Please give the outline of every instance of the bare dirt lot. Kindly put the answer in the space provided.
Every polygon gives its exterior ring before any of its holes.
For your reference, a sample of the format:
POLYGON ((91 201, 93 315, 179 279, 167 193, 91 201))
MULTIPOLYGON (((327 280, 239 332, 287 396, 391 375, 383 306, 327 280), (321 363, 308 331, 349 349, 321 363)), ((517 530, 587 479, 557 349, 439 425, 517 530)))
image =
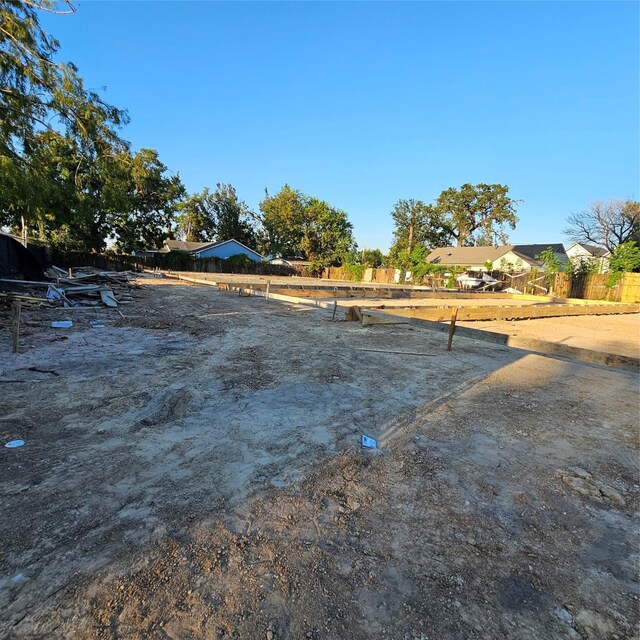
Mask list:
POLYGON ((626 314, 624 315, 592 316, 581 316, 550 318, 541 318, 533 320, 464 322, 459 325, 528 338, 534 338, 584 348, 640 358, 640 314, 626 314))
POLYGON ((0 438, 24 438, 25 447, 1 450, 0 638, 324 638, 453 639, 482 638, 635 638, 639 620, 638 560, 640 483, 638 457, 638 375, 572 363, 457 337, 451 354, 444 351, 443 335, 405 325, 362 327, 356 323, 331 322, 331 312, 158 279, 147 279, 123 318, 114 311, 26 311, 22 353, 9 354, 7 332, 0 329, 0 438), (379 439, 376 452, 358 447, 362 432, 379 439), (73 329, 52 330, 50 319, 73 318, 73 329), (97 316, 104 328, 88 325, 97 316))

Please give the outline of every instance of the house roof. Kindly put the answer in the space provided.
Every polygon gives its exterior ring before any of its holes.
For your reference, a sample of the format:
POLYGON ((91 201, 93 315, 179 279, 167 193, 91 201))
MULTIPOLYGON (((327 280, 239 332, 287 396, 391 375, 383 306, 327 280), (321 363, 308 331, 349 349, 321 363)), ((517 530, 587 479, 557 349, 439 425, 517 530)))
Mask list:
POLYGON ((565 253, 562 244, 537 244, 535 245, 515 245, 491 246, 461 247, 443 247, 435 249, 427 256, 427 262, 435 264, 450 265, 464 265, 483 264, 489 261, 494 262, 511 251, 520 258, 533 266, 539 266, 543 263, 534 257, 539 254, 550 246, 554 253, 565 253))
POLYGON ((237 240, 233 239, 229 239, 224 241, 209 243, 205 246, 198 249, 193 252, 195 253, 199 253, 202 251, 217 247, 229 243, 233 243, 260 257, 262 260, 262 255, 258 252, 245 245, 237 240))
POLYGON ((203 251, 229 243, 233 243, 262 258, 260 253, 248 247, 242 243, 234 239, 227 240, 216 242, 192 242, 172 240, 165 240, 164 246, 163 248, 164 252, 173 251, 182 251, 197 254, 203 251))
POLYGON ((495 247, 493 246, 479 246, 475 247, 442 247, 434 249, 427 257, 427 262, 435 264, 452 265, 483 264, 488 261, 492 262, 498 259, 509 251, 512 247, 508 246, 495 247))
POLYGON ((611 253, 607 249, 600 247, 595 246, 582 243, 574 243, 570 248, 570 249, 575 246, 580 246, 591 255, 594 257, 603 257, 611 253))
POLYGON ((537 255, 541 254, 544 251, 550 247, 555 254, 565 254, 564 246, 560 243, 548 243, 546 244, 511 245, 510 246, 513 251, 535 260, 537 255))
POLYGON ((213 242, 212 241, 206 242, 193 242, 174 240, 165 240, 165 246, 171 251, 178 251, 195 252, 202 249, 206 248, 219 243, 213 242))

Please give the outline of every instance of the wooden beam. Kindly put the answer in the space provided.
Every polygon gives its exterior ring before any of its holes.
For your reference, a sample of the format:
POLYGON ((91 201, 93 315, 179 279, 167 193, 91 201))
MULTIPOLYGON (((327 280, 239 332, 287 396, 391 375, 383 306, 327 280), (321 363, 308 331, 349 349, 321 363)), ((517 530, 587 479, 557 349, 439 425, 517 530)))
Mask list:
MULTIPOLYGON (((457 321, 504 320, 515 320, 584 315, 610 315, 640 313, 640 304, 619 304, 613 305, 584 305, 556 304, 527 306, 459 307, 457 321)), ((391 315, 441 322, 450 320, 453 307, 417 307, 407 309, 385 308, 385 312, 391 315)))
POLYGON ((545 355, 564 358, 581 362, 626 370, 640 373, 640 359, 634 357, 577 347, 531 338, 526 338, 514 336, 509 336, 506 343, 510 347, 529 351, 545 355))
MULTIPOLYGON (((360 309, 361 322, 363 326, 383 324, 408 324, 407 320, 403 318, 395 318, 386 314, 379 314, 377 315, 370 313, 370 310, 360 309)), ((356 314, 350 314, 350 319, 357 319, 353 317, 356 314)), ((352 307, 349 309, 356 309, 356 307, 352 307)))
POLYGON ((388 354, 399 355, 419 356, 430 357, 436 357, 438 354, 425 353, 421 352, 396 351, 392 350, 372 349, 367 348, 363 348, 351 347, 351 349, 356 351, 373 352, 388 354))

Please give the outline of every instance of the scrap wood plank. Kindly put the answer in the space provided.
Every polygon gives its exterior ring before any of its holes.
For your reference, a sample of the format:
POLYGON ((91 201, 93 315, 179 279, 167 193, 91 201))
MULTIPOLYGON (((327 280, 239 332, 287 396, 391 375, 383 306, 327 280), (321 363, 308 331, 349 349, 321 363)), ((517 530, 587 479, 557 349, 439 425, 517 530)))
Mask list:
POLYGON ((371 352, 398 355, 423 356, 428 357, 434 357, 438 354, 420 352, 398 351, 392 350, 374 349, 366 348, 350 347, 351 349, 356 351, 371 352))
POLYGON ((100 294, 102 301, 106 306, 114 308, 118 306, 118 302, 115 297, 113 291, 106 289, 101 289, 100 294))
POLYGON ((23 280, 4 278, 0 278, 0 282, 8 283, 16 285, 24 285, 31 286, 29 285, 42 286, 48 286, 55 283, 51 282, 39 281, 33 281, 23 280))

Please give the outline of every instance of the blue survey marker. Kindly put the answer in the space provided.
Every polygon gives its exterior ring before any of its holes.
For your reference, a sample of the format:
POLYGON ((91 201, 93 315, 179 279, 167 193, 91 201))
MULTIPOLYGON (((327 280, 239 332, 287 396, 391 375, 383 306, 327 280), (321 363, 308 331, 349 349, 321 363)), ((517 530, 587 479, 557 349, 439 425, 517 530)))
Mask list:
POLYGON ((376 449, 377 447, 377 441, 374 439, 362 434, 361 437, 361 442, 362 446, 367 448, 376 449))

